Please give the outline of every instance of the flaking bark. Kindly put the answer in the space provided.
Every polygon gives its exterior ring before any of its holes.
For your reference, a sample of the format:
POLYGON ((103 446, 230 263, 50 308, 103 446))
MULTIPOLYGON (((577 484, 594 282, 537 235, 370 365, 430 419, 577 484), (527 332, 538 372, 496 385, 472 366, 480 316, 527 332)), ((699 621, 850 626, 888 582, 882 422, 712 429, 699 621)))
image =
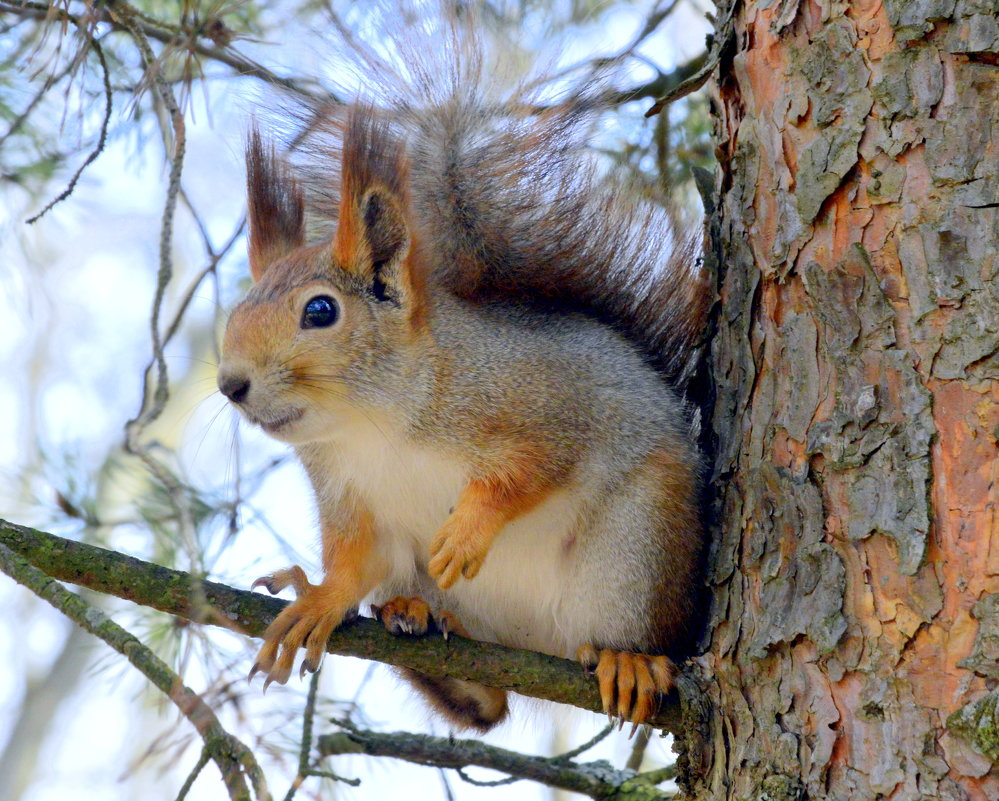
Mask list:
POLYGON ((713 604, 701 667, 712 711, 708 736, 690 740, 691 796, 701 799, 993 799, 999 797, 994 709, 986 688, 996 679, 999 573, 997 437, 999 433, 999 68, 999 10, 992 0, 759 1, 719 4, 725 46, 715 101, 721 170, 711 222, 722 279, 712 359, 718 399, 714 415, 718 530, 709 562, 713 604))

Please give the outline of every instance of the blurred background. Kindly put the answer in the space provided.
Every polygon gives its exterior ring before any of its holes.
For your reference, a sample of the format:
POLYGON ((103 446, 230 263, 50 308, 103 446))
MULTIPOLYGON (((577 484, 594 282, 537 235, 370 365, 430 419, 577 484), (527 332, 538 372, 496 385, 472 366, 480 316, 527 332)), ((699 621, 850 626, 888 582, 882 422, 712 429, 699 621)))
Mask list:
MULTIPOLYGON (((288 448, 239 423, 214 387, 217 346, 225 315, 249 285, 243 226, 242 140, 251 116, 272 117, 281 91, 320 94, 343 82, 330 30, 368 36, 369 3, 328 0, 115 4, 143 31, 157 69, 146 70, 139 47, 92 2, 0 3, 0 517, 106 547, 244 588, 257 576, 295 561, 316 575, 318 538, 310 489, 288 448), (172 276, 160 286, 161 237, 176 157, 176 120, 151 83, 169 85, 185 122, 185 148, 169 248, 172 276), (163 337, 168 399, 158 404, 150 319, 159 294, 158 329, 163 337), (32 223, 27 222, 72 185, 72 192, 32 223), (124 449, 129 429, 134 453, 124 449), (149 424, 127 426, 141 415, 149 424)), ((202 750, 192 728, 124 659, 5 576, 0 579, 0 800, 175 798, 202 750)), ((695 93, 648 121, 642 116, 668 81, 696 70, 708 29, 708 0, 495 1, 484 8, 501 46, 522 50, 524 59, 554 58, 568 83, 598 66, 609 67, 616 90, 644 89, 641 99, 617 102, 594 132, 593 149, 608 175, 628 176, 648 197, 699 213, 689 167, 710 165, 707 100, 695 93)), ((265 696, 244 680, 257 644, 109 598, 82 593, 163 657, 261 759, 274 797, 282 798, 296 772, 307 681, 272 687, 265 696)), ((335 656, 326 660, 321 679, 316 731, 344 714, 372 729, 446 733, 384 666, 335 656)), ((358 788, 318 777, 303 784, 299 797, 383 798, 402 792, 418 798, 550 798, 559 793, 525 781, 506 787, 478 788, 448 773, 386 759, 338 756, 324 767, 362 782, 358 788)), ((528 753, 555 754, 581 744, 605 725, 590 713, 525 702, 487 741, 528 753)), ((608 758, 617 767, 641 756, 645 769, 672 762, 668 741, 654 736, 642 756, 624 730, 602 741, 580 759, 608 758)), ((186 797, 212 800, 226 795, 216 769, 209 764, 186 797)), ((431 13, 434 3, 408 3, 415 13, 431 13)))

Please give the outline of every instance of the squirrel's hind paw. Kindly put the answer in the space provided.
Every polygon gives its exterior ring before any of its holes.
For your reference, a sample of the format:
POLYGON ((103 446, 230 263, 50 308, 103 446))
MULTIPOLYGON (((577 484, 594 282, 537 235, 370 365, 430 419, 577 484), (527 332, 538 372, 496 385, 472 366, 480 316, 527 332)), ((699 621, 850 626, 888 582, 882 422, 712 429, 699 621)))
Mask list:
POLYGON ((403 635, 419 636, 427 633, 431 620, 431 615, 428 603, 417 597, 407 598, 403 596, 396 596, 381 607, 372 604, 371 611, 375 618, 382 622, 388 632, 396 636, 403 635))
POLYGON ((677 672, 675 664, 667 656, 655 656, 605 649, 598 652, 592 645, 584 645, 577 650, 577 659, 588 673, 595 670, 599 685, 603 710, 612 721, 616 716, 623 725, 626 720, 633 723, 631 734, 657 710, 657 695, 665 695, 672 689, 677 672))
POLYGON ((396 596, 381 607, 372 605, 371 610, 376 619, 380 620, 390 633, 397 636, 402 635, 420 636, 432 630, 438 630, 446 640, 452 634, 467 637, 466 631, 456 616, 447 610, 443 610, 435 615, 431 615, 429 605, 419 597, 396 596))
POLYGON ((305 646, 306 654, 301 666, 300 674, 317 671, 330 636, 343 619, 345 612, 335 593, 327 585, 311 585, 301 567, 294 566, 256 580, 252 587, 263 586, 273 595, 291 585, 299 597, 281 611, 264 632, 264 641, 248 678, 252 679, 257 672, 265 673, 264 691, 273 681, 284 685, 290 676, 298 649, 305 646))

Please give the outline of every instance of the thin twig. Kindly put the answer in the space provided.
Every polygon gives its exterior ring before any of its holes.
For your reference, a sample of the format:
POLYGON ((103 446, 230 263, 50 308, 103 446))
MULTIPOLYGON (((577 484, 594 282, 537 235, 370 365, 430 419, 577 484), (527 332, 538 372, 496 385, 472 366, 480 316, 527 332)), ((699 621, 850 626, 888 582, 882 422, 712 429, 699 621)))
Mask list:
POLYGON ((454 770, 460 778, 465 782, 471 785, 481 787, 495 787, 508 785, 522 780, 525 777, 513 776, 508 776, 501 779, 493 780, 478 780, 473 778, 466 773, 463 768, 458 767, 454 770))
POLYGON ((637 772, 640 770, 651 735, 651 728, 644 726, 640 726, 627 761, 626 767, 637 772))
POLYGON ((70 61, 58 75, 51 75, 47 77, 42 86, 36 93, 24 109, 11 123, 7 131, 0 139, 0 148, 13 135, 21 129, 32 113, 48 92, 74 70, 77 66, 75 61, 70 61))
MULTIPOLYGON (((162 338, 161 347, 165 349, 179 329, 189 306, 205 279, 209 277, 217 279, 218 264, 226 257, 239 238, 245 228, 246 220, 244 216, 233 232, 218 252, 213 251, 207 232, 203 230, 205 248, 208 254, 208 264, 197 273, 182 296, 177 308, 162 338)), ((158 365, 155 355, 146 365, 143 375, 143 386, 148 388, 152 370, 158 365)), ((200 227, 204 227, 191 207, 187 204, 200 227)), ((145 400, 140 406, 145 407, 145 400)))
POLYGON ((299 776, 305 776, 310 768, 310 755, 313 733, 313 724, 317 699, 319 678, 322 671, 316 671, 311 678, 305 708, 303 712, 303 721, 302 738, 299 759, 299 776))
POLYGON ((679 4, 680 0, 672 0, 665 8, 661 8, 659 3, 654 7, 647 18, 643 27, 629 43, 612 59, 618 61, 632 55, 643 42, 657 30, 660 26, 673 12, 679 4))
POLYGON ((720 58, 720 53, 715 53, 705 60, 700 70, 674 87, 663 93, 645 113, 646 118, 659 114, 666 107, 676 101, 698 90, 706 83, 717 66, 720 58))
POLYGON ((455 801, 455 796, 446 770, 442 768, 438 768, 438 772, 440 777, 445 796, 445 801, 455 801))
MULTIPOLYGON (((588 68, 591 77, 600 71, 620 62, 633 55, 635 50, 650 36, 675 9, 680 0, 674 0, 664 9, 660 9, 659 3, 651 10, 641 29, 628 44, 613 55, 604 57, 588 58, 578 61, 562 68, 553 74, 544 76, 543 81, 549 83, 563 80, 571 74, 588 68)), ((530 89, 537 84, 529 84, 530 89)))
POLYGON ((387 756, 427 766, 452 768, 458 770, 473 765, 506 773, 511 778, 489 783, 472 780, 473 784, 488 786, 520 779, 526 779, 600 799, 626 798, 635 801, 658 801, 670 796, 642 777, 629 770, 617 770, 604 760, 588 763, 583 763, 524 754, 497 747, 475 740, 436 737, 405 732, 381 733, 357 729, 348 721, 335 721, 345 730, 320 737, 317 742, 318 753, 328 756, 361 752, 370 756, 387 756))
POLYGON ((709 50, 700 57, 701 65, 697 71, 675 85, 667 88, 645 114, 645 117, 651 117, 659 113, 670 104, 696 91, 706 83, 720 62, 723 53, 729 45, 733 34, 733 22, 735 10, 739 3, 729 1, 721 11, 722 15, 719 20, 709 50))
MULTIPOLYGON (((568 762, 576 756, 588 750, 608 736, 614 730, 614 724, 609 724, 592 738, 576 748, 550 759, 553 763, 568 762)), ((457 768, 456 772, 463 781, 474 786, 485 787, 495 787, 511 784, 524 778, 519 776, 510 776, 496 780, 478 780, 468 776, 462 768, 457 768)), ((636 770, 629 759, 628 769, 636 770)), ((643 731, 648 731, 648 727, 643 727, 643 731)))
POLYGON ((159 268, 150 324, 154 355, 158 369, 157 379, 152 406, 141 410, 139 415, 127 424, 128 435, 127 447, 136 454, 144 450, 138 441, 142 429, 161 414, 168 398, 168 374, 159 323, 165 292, 173 273, 172 254, 173 224, 180 187, 180 181, 186 147, 185 120, 171 86, 163 79, 158 62, 145 35, 140 29, 131 6, 121 0, 106 8, 114 21, 130 33, 140 53, 148 75, 169 115, 173 134, 173 155, 169 158, 170 168, 159 243, 159 268))
POLYGON ((110 72, 100 43, 95 39, 90 39, 88 45, 97 55, 102 71, 105 100, 105 108, 97 144, 73 175, 65 189, 39 212, 26 220, 27 224, 32 224, 43 216, 56 205, 70 196, 83 172, 104 150, 107 140, 108 129, 113 109, 113 92, 110 82, 110 72))
POLYGON ((300 746, 298 771, 282 801, 291 801, 307 777, 319 777, 328 778, 354 786, 360 786, 360 780, 342 777, 330 771, 318 771, 312 765, 310 754, 312 746, 314 720, 320 671, 316 671, 311 678, 306 703, 303 713, 302 734, 300 746))
POLYGON ((675 763, 670 765, 638 774, 638 778, 651 784, 659 784, 676 779, 679 772, 675 763))
MULTIPOLYGON (((182 683, 181 679, 144 644, 101 612, 62 586, 10 548, 0 544, 0 569, 88 631, 102 640, 125 657, 175 704, 203 738, 207 750, 220 769, 230 798, 249 801, 251 796, 244 777, 244 766, 256 766, 256 760, 246 746, 224 729, 213 712, 199 695, 182 683)), ((265 784, 257 788, 258 800, 270 799, 265 784)))
POLYGON ((206 747, 202 751, 198 761, 188 776, 178 793, 175 801, 184 801, 195 781, 203 769, 211 758, 211 754, 206 747))
MULTIPOLYGON (((136 28, 149 38, 164 44, 192 51, 198 55, 220 63, 232 69, 239 76, 251 77, 309 99, 315 99, 336 102, 336 95, 318 87, 310 88, 308 82, 280 76, 258 63, 241 54, 229 45, 223 46, 205 44, 203 40, 212 38, 206 33, 208 26, 197 28, 177 26, 155 19, 132 7, 136 28)), ((76 21, 75 16, 63 10, 41 3, 27 1, 14 4, 0 2, 0 10, 41 21, 76 21)), ((116 30, 128 30, 121 22, 112 18, 107 20, 116 30)))
POLYGON ((590 739, 582 744, 554 758, 556 761, 561 760, 571 760, 593 747, 610 735, 613 731, 615 727, 615 723, 610 723, 602 729, 590 739))

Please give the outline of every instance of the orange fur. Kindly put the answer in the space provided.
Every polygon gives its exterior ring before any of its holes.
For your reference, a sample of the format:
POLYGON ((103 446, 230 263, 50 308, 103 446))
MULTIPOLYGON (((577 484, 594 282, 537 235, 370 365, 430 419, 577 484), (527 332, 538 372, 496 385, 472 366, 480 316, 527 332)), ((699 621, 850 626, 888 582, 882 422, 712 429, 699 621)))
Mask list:
POLYGON ((435 536, 431 544, 428 571, 442 589, 449 589, 461 575, 470 580, 479 572, 494 539, 505 524, 536 507, 554 488, 545 482, 532 463, 525 460, 512 460, 504 472, 484 479, 473 479, 463 490, 451 515, 435 536))
POLYGON ((344 531, 325 526, 323 530, 323 563, 325 574, 320 584, 311 584, 297 565, 257 580, 253 586, 263 585, 273 594, 288 586, 295 588, 297 598, 278 615, 265 631, 263 643, 251 673, 261 670, 268 674, 264 687, 273 681, 283 684, 289 678, 298 648, 306 646, 306 655, 301 672, 317 670, 330 635, 341 622, 349 609, 356 606, 381 578, 379 561, 373 551, 374 539, 369 515, 360 509, 355 516, 353 530, 344 531))

